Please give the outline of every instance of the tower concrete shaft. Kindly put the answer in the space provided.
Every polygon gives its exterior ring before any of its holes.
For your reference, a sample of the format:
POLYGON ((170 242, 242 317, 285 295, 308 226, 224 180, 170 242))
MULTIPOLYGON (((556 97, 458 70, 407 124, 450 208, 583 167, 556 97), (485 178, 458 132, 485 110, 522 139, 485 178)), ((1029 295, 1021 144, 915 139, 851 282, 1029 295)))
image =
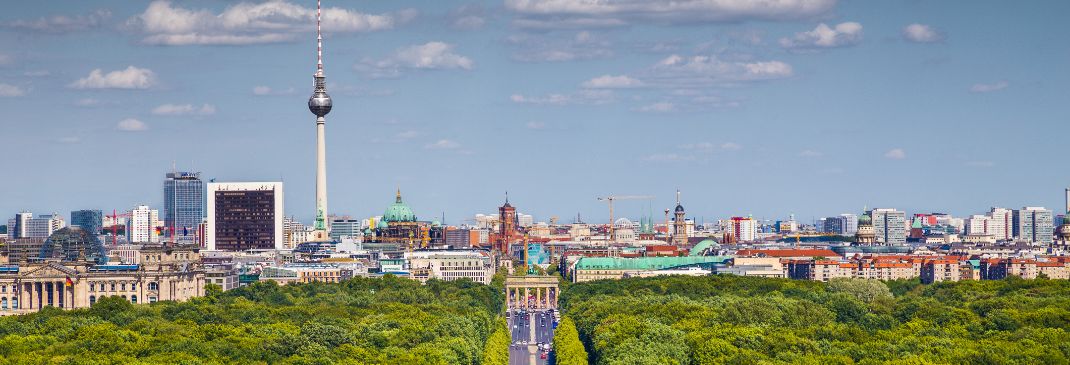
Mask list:
POLYGON ((313 227, 315 231, 312 238, 318 241, 327 240, 329 232, 329 227, 326 221, 327 217, 326 157, 325 144, 325 117, 331 110, 333 106, 332 100, 327 93, 322 57, 321 6, 317 0, 316 22, 317 38, 317 60, 316 71, 314 75, 314 92, 308 101, 308 105, 311 112, 316 115, 317 150, 316 157, 316 215, 313 227))

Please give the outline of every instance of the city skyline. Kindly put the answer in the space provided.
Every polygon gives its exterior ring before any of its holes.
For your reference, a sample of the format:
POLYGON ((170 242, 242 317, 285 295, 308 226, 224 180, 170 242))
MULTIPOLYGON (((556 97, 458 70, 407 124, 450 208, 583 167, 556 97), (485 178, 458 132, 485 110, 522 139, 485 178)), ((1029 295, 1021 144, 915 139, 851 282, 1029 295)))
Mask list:
MULTIPOLYGON (((990 207, 1044 206, 1061 215, 1063 189, 1070 184, 1070 171, 1059 169, 1067 110, 1060 97, 1070 73, 1055 66, 1070 60, 1070 46, 1057 19, 1070 5, 1062 2, 968 2, 860 4, 825 0, 705 17, 674 11, 593 9, 564 10, 521 1, 437 3, 328 2, 323 29, 332 65, 330 91, 345 106, 332 112, 329 156, 331 212, 359 217, 381 214, 398 186, 421 219, 445 214, 448 223, 495 210, 507 189, 519 212, 566 221, 578 212, 594 224, 608 218, 606 205, 595 198, 615 194, 652 194, 654 215, 672 206, 672 191, 681 189, 688 216, 710 220, 750 214, 758 218, 784 218, 794 213, 800 222, 841 213, 859 213, 863 206, 895 208, 909 213, 939 211, 961 216, 983 213, 990 207), (1006 19, 999 28, 954 14, 967 10, 977 17, 1006 19)), ((124 210, 143 203, 162 210, 160 183, 172 162, 220 182, 283 181, 287 186, 287 213, 309 223, 314 212, 313 137, 304 103, 313 51, 312 1, 222 3, 210 1, 132 3, 68 2, 11 5, 0 19, 0 99, 7 172, 0 212, 62 213, 81 209, 124 210), (254 7, 271 16, 249 15, 254 7)), ((649 212, 644 202, 617 205, 617 217, 638 217, 649 212)))

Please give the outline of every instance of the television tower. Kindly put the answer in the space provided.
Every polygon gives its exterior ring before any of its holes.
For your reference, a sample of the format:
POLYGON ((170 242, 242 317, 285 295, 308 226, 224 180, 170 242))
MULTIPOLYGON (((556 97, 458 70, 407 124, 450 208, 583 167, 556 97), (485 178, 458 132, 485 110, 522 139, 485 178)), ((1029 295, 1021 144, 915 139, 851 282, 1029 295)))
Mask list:
POLYGON ((332 101, 326 90, 325 77, 323 70, 322 52, 321 7, 320 0, 317 0, 316 22, 317 40, 317 64, 314 76, 314 92, 308 101, 308 105, 311 112, 316 115, 317 152, 316 177, 316 216, 313 228, 314 228, 313 240, 320 241, 327 240, 329 228, 326 222, 327 210, 325 131, 325 115, 332 110, 332 101))

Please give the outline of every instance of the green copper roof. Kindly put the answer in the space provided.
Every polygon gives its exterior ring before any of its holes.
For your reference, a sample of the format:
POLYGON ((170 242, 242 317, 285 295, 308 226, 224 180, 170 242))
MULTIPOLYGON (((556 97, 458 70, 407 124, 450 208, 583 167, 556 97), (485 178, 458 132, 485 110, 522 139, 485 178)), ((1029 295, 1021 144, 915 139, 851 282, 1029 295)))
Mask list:
POLYGON ((599 257, 585 257, 576 262, 576 269, 637 270, 660 270, 689 265, 704 264, 715 264, 722 263, 731 258, 730 256, 685 256, 681 257, 643 257, 639 258, 599 257))
POLYGON ((398 190, 395 203, 388 207, 383 216, 383 221, 388 222, 413 222, 417 220, 411 208, 404 204, 402 201, 400 190, 398 190))
POLYGON ((712 239, 704 239, 694 246, 690 251, 689 256, 697 256, 701 255, 706 250, 712 247, 718 248, 721 246, 717 242, 712 239))
POLYGON ((920 219, 914 219, 911 228, 914 229, 922 229, 923 227, 920 219))

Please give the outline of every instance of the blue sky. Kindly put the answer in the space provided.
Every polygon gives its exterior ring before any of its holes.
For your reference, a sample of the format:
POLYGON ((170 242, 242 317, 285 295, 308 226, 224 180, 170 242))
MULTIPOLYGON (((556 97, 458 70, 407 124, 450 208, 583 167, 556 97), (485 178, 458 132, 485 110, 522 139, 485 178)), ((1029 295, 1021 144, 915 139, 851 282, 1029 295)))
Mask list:
MULTIPOLYGON (((430 219, 444 213, 451 224, 476 214, 495 212, 506 190, 520 210, 547 221, 550 216, 606 219, 606 207, 594 198, 608 194, 650 194, 655 212, 670 206, 678 188, 690 215, 707 221, 739 214, 772 219, 794 213, 801 220, 862 210, 863 205, 966 215, 994 206, 1038 205, 1061 209, 1063 188, 1070 184, 1067 154, 1070 46, 1067 1, 877 1, 779 0, 764 6, 733 0, 642 1, 508 0, 500 1, 326 1, 324 17, 326 74, 335 109, 326 117, 330 211, 364 217, 382 213, 398 186, 419 216, 430 219)), ((9 216, 21 210, 65 213, 73 209, 128 209, 139 202, 162 207, 162 179, 173 163, 221 181, 284 180, 287 213, 309 221, 314 211, 314 118, 305 105, 312 88, 315 54, 312 1, 80 1, 12 2, 0 16, 0 155, 5 156, 0 215, 9 216)), ((617 214, 636 217, 648 210, 644 202, 620 202, 617 214)))

